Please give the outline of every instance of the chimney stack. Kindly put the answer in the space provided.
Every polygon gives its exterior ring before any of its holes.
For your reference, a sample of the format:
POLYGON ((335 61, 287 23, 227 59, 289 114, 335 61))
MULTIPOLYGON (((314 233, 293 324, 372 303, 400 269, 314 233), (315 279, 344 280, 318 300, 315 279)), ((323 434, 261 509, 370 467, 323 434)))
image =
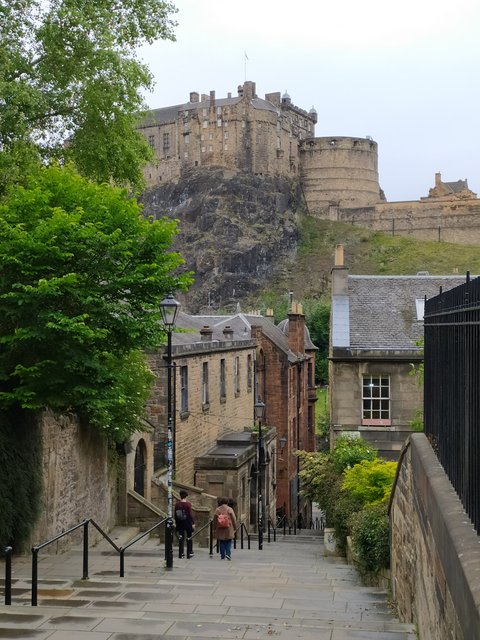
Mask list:
POLYGON ((201 340, 203 342, 208 342, 212 340, 213 331, 211 327, 210 327, 206 325, 200 330, 201 340))

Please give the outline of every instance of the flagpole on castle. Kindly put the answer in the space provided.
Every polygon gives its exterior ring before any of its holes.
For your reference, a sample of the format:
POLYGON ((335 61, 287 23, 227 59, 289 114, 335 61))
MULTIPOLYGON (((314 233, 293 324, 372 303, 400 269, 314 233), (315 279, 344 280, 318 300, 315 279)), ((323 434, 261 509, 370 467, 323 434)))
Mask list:
POLYGON ((249 60, 248 56, 247 55, 246 51, 244 51, 244 79, 245 83, 247 79, 247 74, 246 70, 247 66, 247 60, 249 60))

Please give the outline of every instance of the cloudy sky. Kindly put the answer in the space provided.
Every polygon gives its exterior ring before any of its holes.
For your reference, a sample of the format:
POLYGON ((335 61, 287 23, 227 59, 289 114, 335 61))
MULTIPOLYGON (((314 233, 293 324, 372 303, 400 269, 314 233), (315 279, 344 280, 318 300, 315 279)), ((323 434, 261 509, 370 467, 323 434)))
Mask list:
POLYGON ((433 185, 435 172, 440 171, 445 182, 467 178, 471 189, 480 195, 480 79, 480 0, 403 0, 400 4, 381 0, 288 0, 243 0, 239 2, 212 0, 172 0, 177 8, 176 42, 160 42, 141 50, 141 56, 148 63, 156 81, 155 91, 145 97, 149 106, 154 108, 187 102, 191 91, 207 94, 214 89, 218 98, 237 94, 237 86, 246 79, 256 82, 257 94, 261 97, 270 92, 288 92, 294 104, 307 110, 314 106, 318 113, 316 136, 370 136, 378 142, 380 183, 389 201, 410 200, 425 196, 433 185))

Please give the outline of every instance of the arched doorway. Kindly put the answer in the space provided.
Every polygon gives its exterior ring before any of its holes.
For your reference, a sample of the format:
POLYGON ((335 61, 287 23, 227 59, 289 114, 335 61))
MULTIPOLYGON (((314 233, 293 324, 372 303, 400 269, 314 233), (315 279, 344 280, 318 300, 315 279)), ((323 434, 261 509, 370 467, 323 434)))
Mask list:
POLYGON ((145 474, 146 464, 145 460, 146 456, 146 447, 145 443, 142 438, 138 443, 136 449, 135 455, 134 470, 134 491, 143 496, 145 495, 145 474))

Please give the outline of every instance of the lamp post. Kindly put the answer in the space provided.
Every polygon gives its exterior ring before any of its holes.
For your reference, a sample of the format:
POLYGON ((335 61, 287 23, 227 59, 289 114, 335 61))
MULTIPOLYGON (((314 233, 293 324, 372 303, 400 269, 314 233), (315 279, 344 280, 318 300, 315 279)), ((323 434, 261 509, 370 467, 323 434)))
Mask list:
POLYGON ((167 333, 167 518, 165 524, 165 553, 166 569, 169 570, 173 569, 173 539, 174 531, 173 508, 173 488, 174 454, 173 449, 175 422, 175 417, 173 413, 172 406, 173 391, 172 386, 172 336, 181 304, 174 299, 173 295, 170 294, 165 297, 160 304, 160 309, 163 325, 167 333))
POLYGON ((263 550, 263 464, 261 456, 263 442, 262 433, 262 422, 265 410, 265 404, 261 401, 257 401, 254 405, 254 416, 259 428, 258 437, 258 451, 257 458, 258 462, 257 477, 257 516, 258 538, 258 549, 263 550))

